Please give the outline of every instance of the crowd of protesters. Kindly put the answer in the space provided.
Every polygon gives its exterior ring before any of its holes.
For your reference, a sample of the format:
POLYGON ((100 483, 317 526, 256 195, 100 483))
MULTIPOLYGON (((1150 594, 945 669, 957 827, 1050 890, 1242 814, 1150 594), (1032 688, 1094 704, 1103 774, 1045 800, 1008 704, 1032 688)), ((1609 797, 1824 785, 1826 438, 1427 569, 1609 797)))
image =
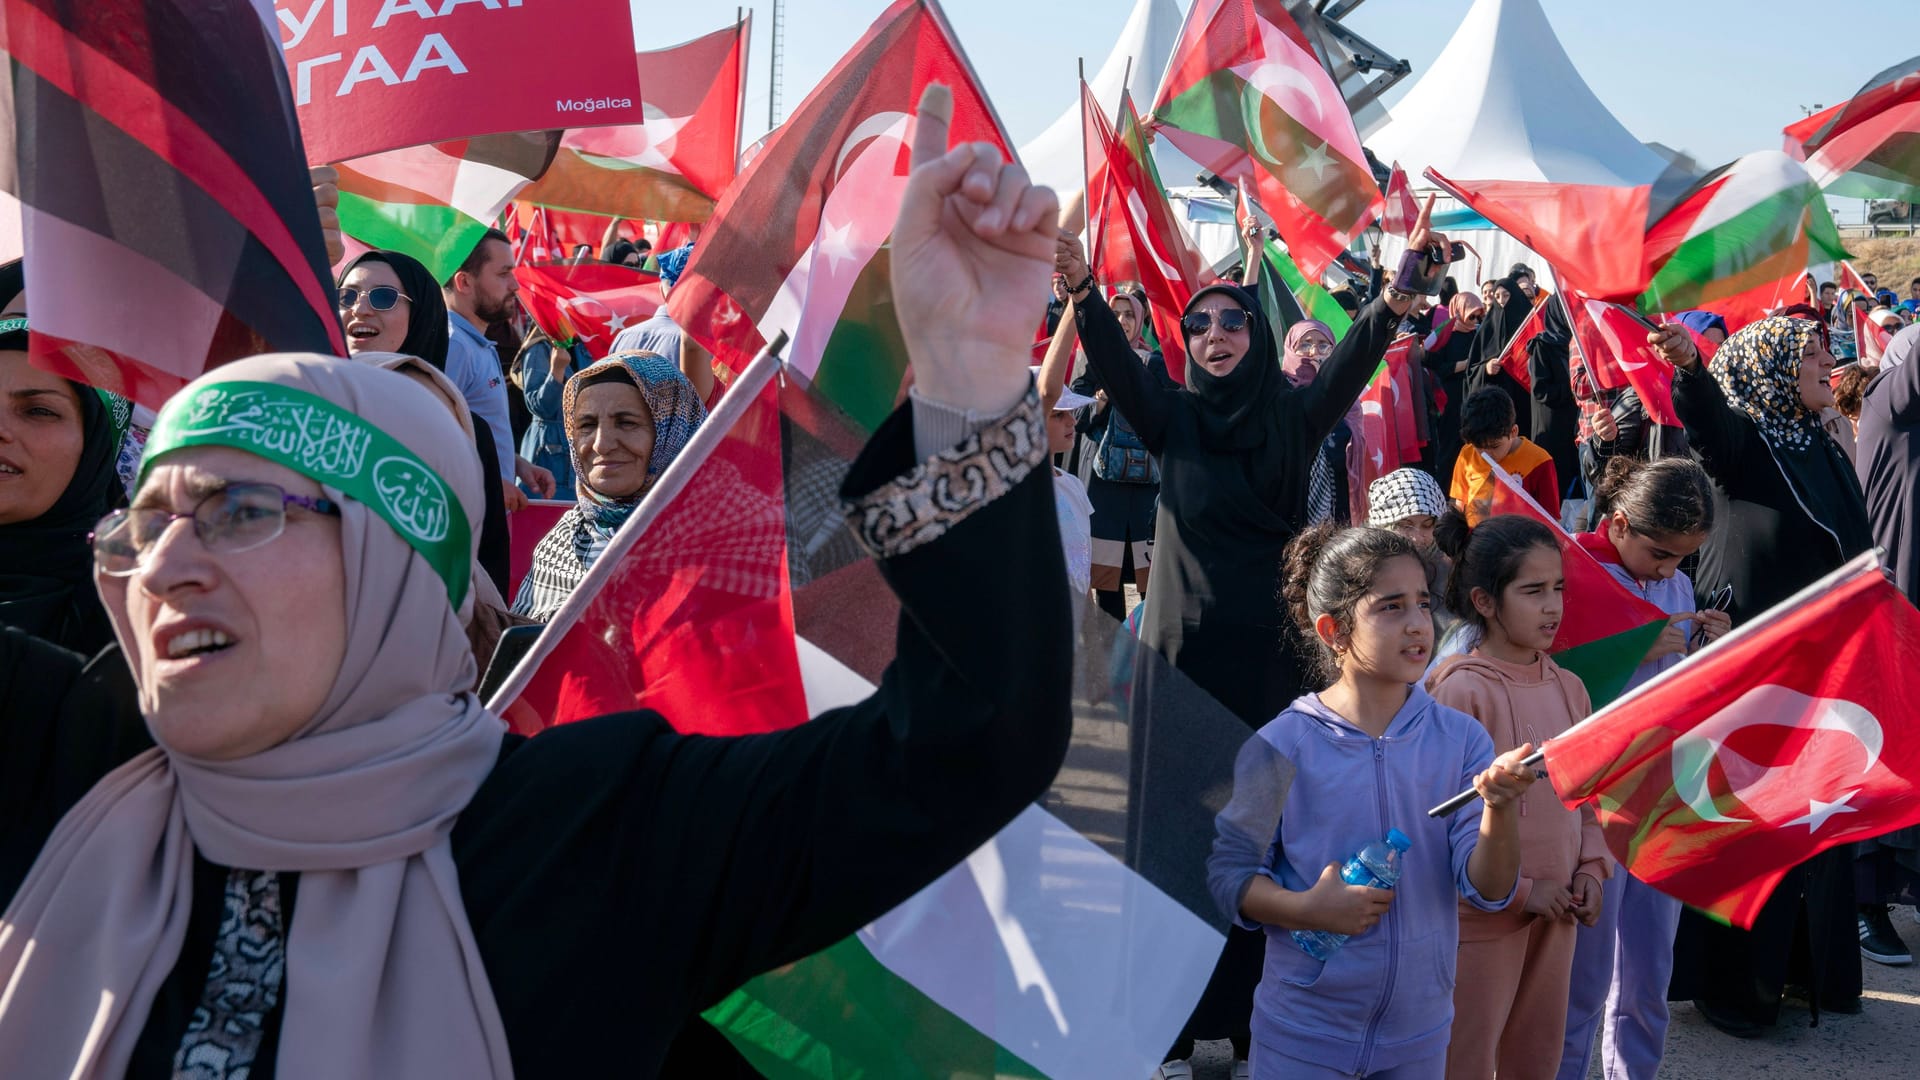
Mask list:
MULTIPOLYGON (((554 619, 724 393, 697 342, 662 309, 597 356, 520 318, 510 242, 490 231, 445 282, 401 252, 373 251, 344 264, 336 298, 351 357, 267 355, 212 370, 139 425, 128 402, 38 370, 26 358, 32 307, 16 263, 0 277, 0 812, 0 1072, 13 1075, 269 1077, 279 1060, 327 1060, 339 1076, 689 1075, 674 1042, 699 1009, 749 977, 841 939, 961 860, 1046 788, 1067 745, 1073 598, 1135 621, 1140 640, 1241 720, 1294 781, 1243 761, 1212 852, 1193 852, 1233 929, 1209 986, 1157 1075, 1190 1077, 1194 1040, 1230 1039, 1239 1076, 1585 1077, 1597 1049, 1609 1077, 1651 1078, 1659 1067, 1671 998, 1737 1037, 1774 1026, 1791 987, 1818 1013, 1862 1010, 1861 961, 1911 964, 1889 910, 1920 901, 1920 837, 1912 830, 1829 851, 1791 870, 1750 932, 1702 918, 1618 868, 1589 810, 1564 809, 1522 759, 1593 711, 1587 688, 1548 654, 1564 612, 1562 552, 1541 521, 1495 512, 1496 469, 1507 473, 1620 583, 1670 617, 1632 679, 1643 683, 1876 543, 1909 598, 1920 588, 1920 460, 1908 438, 1920 413, 1920 299, 1831 288, 1733 333, 1710 313, 1681 314, 1648 338, 1673 367, 1674 428, 1657 425, 1632 390, 1600 390, 1573 360, 1568 312, 1528 268, 1432 298, 1374 280, 1352 303, 1352 326, 1269 322, 1248 275, 1223 274, 1179 312, 1185 370, 1174 379, 1135 284, 1098 280, 1050 193, 968 146, 949 151, 937 99, 923 111, 894 245, 928 254, 892 264, 914 388, 856 461, 842 494, 856 521, 922 514, 929 529, 860 531, 904 609, 889 690, 774 737, 686 739, 651 714, 601 718, 528 738, 506 734, 472 692, 504 628, 554 619), (448 543, 326 466, 200 421, 241 396, 329 417, 443 490, 448 543), (1393 341, 1413 337, 1423 458, 1362 488, 1346 468, 1356 402, 1393 341), (1380 833, 1379 823, 1412 834, 1394 891, 1343 883, 1337 865, 1380 833), (516 582, 507 559, 510 521, 531 496, 569 503, 516 582), (1444 819, 1327 815, 1326 805, 1428 806, 1471 786, 1482 801, 1444 819), (1502 362, 1515 333, 1544 304, 1524 383, 1502 362), (989 547, 999 569, 956 601, 949 573, 989 547), (1053 278, 1047 359, 1030 370, 1030 330, 1053 278), (948 346, 963 337, 1002 348, 1004 364, 969 367, 948 346), (544 911, 540 879, 573 881, 566 918, 544 911), (1325 959, 1301 948, 1296 931, 1350 936, 1325 959), (1859 359, 1861 317, 1890 335, 1874 361, 1859 359), (980 635, 955 610, 1023 612, 980 635), (773 899, 751 879, 808 882, 773 899), (515 323, 510 357, 488 334, 515 323)), ((670 292, 692 245, 655 254, 614 238, 607 262, 655 265, 670 292)), ((1446 243, 1421 220, 1410 246, 1446 243)))

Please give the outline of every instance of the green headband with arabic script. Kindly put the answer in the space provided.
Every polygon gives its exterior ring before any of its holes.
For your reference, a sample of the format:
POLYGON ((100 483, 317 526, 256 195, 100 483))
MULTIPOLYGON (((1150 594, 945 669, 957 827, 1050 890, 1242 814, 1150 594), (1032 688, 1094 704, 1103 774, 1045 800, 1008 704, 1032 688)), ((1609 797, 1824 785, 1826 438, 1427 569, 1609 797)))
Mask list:
POLYGON ((257 455, 336 489, 375 512, 446 581, 449 599, 457 610, 467 593, 472 565, 470 526, 458 497, 432 467, 388 433, 326 399, 295 387, 252 381, 213 382, 172 398, 160 413, 146 445, 140 480, 161 454, 193 446, 225 446, 257 455))

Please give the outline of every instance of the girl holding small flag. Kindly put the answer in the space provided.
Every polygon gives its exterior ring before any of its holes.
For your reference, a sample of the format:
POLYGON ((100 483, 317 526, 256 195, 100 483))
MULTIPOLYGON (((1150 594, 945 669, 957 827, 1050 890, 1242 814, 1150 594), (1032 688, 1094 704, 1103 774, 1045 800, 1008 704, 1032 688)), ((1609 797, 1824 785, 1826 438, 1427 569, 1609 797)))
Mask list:
POLYGON ((1518 800, 1536 777, 1519 762, 1532 748, 1522 746, 1496 759, 1493 743, 1473 718, 1438 703, 1418 683, 1433 642, 1425 568, 1411 540, 1382 528, 1339 529, 1323 522, 1288 546, 1284 593, 1292 618, 1322 690, 1299 697, 1245 745, 1237 762, 1233 799, 1219 818, 1208 878, 1215 898, 1237 926, 1265 932, 1265 967, 1254 1000, 1251 1072, 1255 1080, 1346 1077, 1439 1078, 1444 1072, 1461 901, 1477 910, 1500 911, 1514 894, 1519 858, 1518 800), (1393 828, 1411 838, 1392 891, 1345 884, 1338 865, 1393 828), (1432 818, 1424 811, 1467 785, 1486 799, 1480 812, 1432 818), (1349 935, 1324 961, 1308 953, 1292 936, 1294 930, 1349 935), (1353 813, 1325 813, 1337 804, 1353 813))
MULTIPOLYGON (((1521 797, 1519 809, 1520 876, 1513 903, 1496 912, 1462 904, 1454 1019, 1445 1074, 1454 1080, 1484 1080, 1497 1072, 1505 1080, 1544 1080, 1554 1076, 1561 1058, 1576 924, 1596 922, 1610 865, 1600 828, 1589 809, 1567 810, 1550 792, 1539 798, 1521 797)), ((1454 511, 1442 520, 1435 538, 1455 562, 1448 586, 1448 606, 1481 633, 1472 652, 1444 660, 1427 684, 1437 701, 1472 715, 1487 729, 1497 750, 1537 745, 1566 731, 1591 711, 1586 687, 1547 655, 1562 618, 1563 569, 1557 540, 1547 525, 1528 517, 1499 514, 1470 529, 1462 515, 1454 511)))
MULTIPOLYGON (((1585 1080, 1590 1066, 1596 1028, 1604 1027, 1601 1048, 1606 1076, 1638 1080, 1653 1080, 1662 1059, 1668 1018, 1666 996, 1673 965, 1673 943, 1682 903, 1623 872, 1605 881, 1599 920, 1577 930, 1564 1046, 1559 1075, 1562 1080, 1585 1080)), ((1671 622, 1626 685, 1629 690, 1680 663, 1692 649, 1729 631, 1732 622, 1722 610, 1696 611, 1694 584, 1677 566, 1705 543, 1715 522, 1711 482, 1697 463, 1683 457, 1650 462, 1630 457, 1610 458, 1595 501, 1606 513, 1593 530, 1575 538, 1623 587, 1669 614, 1671 622)))

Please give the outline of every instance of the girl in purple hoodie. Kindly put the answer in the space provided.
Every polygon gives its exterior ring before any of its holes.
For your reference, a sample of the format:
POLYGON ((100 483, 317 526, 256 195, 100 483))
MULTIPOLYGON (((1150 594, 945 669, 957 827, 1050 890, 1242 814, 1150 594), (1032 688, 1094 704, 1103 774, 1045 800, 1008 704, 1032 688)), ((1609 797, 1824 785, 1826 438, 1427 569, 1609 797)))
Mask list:
POLYGON ((1418 685, 1433 645, 1425 568, 1409 539, 1384 530, 1321 525, 1298 536, 1287 548, 1284 595, 1325 690, 1302 696, 1249 740, 1237 761, 1234 797, 1219 817, 1208 879, 1216 900, 1238 926, 1267 932, 1265 965, 1254 1003, 1251 1064, 1254 1080, 1363 1076, 1415 1080, 1442 1077, 1452 1016, 1459 899, 1490 912, 1504 908, 1518 878, 1518 830, 1513 804, 1534 780, 1525 745, 1496 759, 1488 733, 1472 717, 1439 705, 1418 685), (1393 891, 1346 885, 1339 877, 1340 864, 1392 827, 1412 838, 1393 891), (1324 962, 1294 943, 1293 930, 1322 930, 1349 936, 1324 962), (1428 818, 1426 810, 1471 785, 1485 801, 1444 818, 1428 818))
MULTIPOLYGON (((1564 1048, 1557 1080, 1584 1080, 1589 1075, 1596 1028, 1602 1028, 1600 1051, 1606 1080, 1653 1080, 1661 1063, 1668 1019, 1667 994, 1681 903, 1623 872, 1603 882, 1603 901, 1596 924, 1577 928, 1564 1048)), ((1630 690, 1681 662, 1692 651, 1731 629, 1730 617, 1720 610, 1696 611, 1695 585, 1677 566, 1704 544, 1714 524, 1713 487, 1705 471, 1688 457, 1651 461, 1615 456, 1595 494, 1596 528, 1575 538, 1622 586, 1669 614, 1670 623, 1626 686, 1630 690)))

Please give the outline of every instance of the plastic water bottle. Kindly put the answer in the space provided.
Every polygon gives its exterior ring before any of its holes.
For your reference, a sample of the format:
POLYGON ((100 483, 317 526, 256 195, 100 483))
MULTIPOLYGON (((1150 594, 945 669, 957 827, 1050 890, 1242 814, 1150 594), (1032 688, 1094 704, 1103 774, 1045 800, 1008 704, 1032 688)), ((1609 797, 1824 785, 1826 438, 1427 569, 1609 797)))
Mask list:
MULTIPOLYGON (((1389 829, 1384 840, 1371 842, 1344 864, 1339 876, 1346 884, 1385 889, 1394 889, 1401 874, 1401 856, 1410 848, 1411 840, 1397 829, 1389 829)), ((1321 930, 1294 930, 1292 939, 1309 955, 1324 962, 1343 945, 1348 936, 1321 930)))

